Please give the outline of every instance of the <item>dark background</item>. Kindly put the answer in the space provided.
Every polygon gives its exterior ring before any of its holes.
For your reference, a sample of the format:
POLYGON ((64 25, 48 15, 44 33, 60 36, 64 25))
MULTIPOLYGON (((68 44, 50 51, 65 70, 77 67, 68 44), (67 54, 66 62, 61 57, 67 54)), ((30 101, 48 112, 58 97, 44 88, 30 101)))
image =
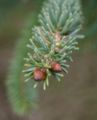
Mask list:
MULTIPOLYGON (((83 11, 85 18, 84 30, 83 31, 86 36, 86 38, 85 39, 80 41, 80 51, 73 54, 74 61, 75 62, 71 63, 71 67, 68 75, 66 75, 65 79, 66 80, 58 84, 56 83, 52 83, 49 88, 46 92, 40 91, 40 108, 31 114, 24 116, 21 117, 15 114, 12 110, 9 103, 7 94, 6 93, 6 89, 5 84, 7 76, 9 64, 11 60, 13 57, 13 53, 15 49, 16 44, 20 36, 25 22, 30 14, 36 14, 40 11, 42 2, 44 0, 0 0, 0 120, 97 120, 97 0, 82 0, 83 11)), ((35 20, 37 18, 33 18, 35 22, 35 20)))

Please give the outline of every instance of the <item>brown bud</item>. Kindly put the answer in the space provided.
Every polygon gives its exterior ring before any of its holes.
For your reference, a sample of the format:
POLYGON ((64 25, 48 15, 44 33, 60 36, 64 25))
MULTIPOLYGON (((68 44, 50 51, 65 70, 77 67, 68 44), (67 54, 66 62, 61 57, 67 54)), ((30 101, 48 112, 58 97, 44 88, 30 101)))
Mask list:
POLYGON ((54 62, 53 64, 52 62, 51 69, 56 72, 61 72, 62 70, 61 65, 58 63, 54 62))
POLYGON ((33 77, 34 75, 34 80, 39 81, 45 80, 46 78, 46 76, 47 74, 45 69, 36 68, 34 71, 33 77))

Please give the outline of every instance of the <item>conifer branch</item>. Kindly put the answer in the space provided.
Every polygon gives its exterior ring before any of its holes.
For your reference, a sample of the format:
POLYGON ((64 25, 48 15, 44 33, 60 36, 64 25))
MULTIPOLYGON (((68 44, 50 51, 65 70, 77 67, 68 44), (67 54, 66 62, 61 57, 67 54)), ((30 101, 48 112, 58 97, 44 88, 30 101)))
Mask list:
MULTIPOLYGON (((28 61, 28 63, 33 69, 33 70, 26 73, 28 77, 27 79, 29 78, 33 81, 35 82, 35 86, 38 81, 43 81, 43 90, 44 88, 45 90, 48 85, 50 78, 50 76, 54 76, 60 82, 63 76, 63 72, 68 73, 68 67, 69 69, 68 61, 72 61, 72 54, 73 50, 78 50, 78 39, 81 39, 85 37, 79 33, 81 30, 83 22, 83 18, 81 8, 80 0, 49 0, 45 2, 40 15, 39 16, 39 20, 40 26, 34 27, 33 30, 33 36, 30 40, 28 47, 32 49, 30 52, 31 53, 30 55, 32 59, 31 61, 33 62, 31 65, 28 61), (45 72, 42 71, 44 68, 45 72), (34 62, 33 61, 34 58, 34 62), (45 80, 44 78, 45 76, 45 80)), ((25 69, 29 70, 29 66, 25 69)), ((30 60, 28 56, 29 62, 30 60)))
POLYGON ((9 86, 9 95, 14 107, 15 111, 22 112, 22 113, 26 111, 29 107, 33 107, 34 100, 36 103, 36 98, 37 92, 35 88, 38 86, 39 82, 43 82, 43 89, 46 90, 46 89, 49 85, 49 83, 51 76, 54 76, 54 79, 60 82, 64 76, 64 73, 68 74, 68 68, 70 67, 68 62, 72 62, 72 52, 79 49, 78 46, 78 40, 83 38, 84 37, 80 32, 82 27, 83 21, 83 16, 82 16, 80 0, 49 0, 44 3, 44 5, 41 13, 39 16, 39 21, 40 25, 32 28, 32 35, 27 32, 28 34, 26 38, 24 35, 24 41, 22 41, 16 54, 16 56, 19 55, 15 58, 15 62, 13 63, 12 64, 11 72, 11 76, 9 76, 9 80, 7 85, 9 86), (27 48, 24 47, 27 46, 27 48))
MULTIPOLYGON (((34 21, 35 16, 33 13, 30 18, 26 23, 25 21, 25 27, 22 33, 22 37, 21 38, 18 42, 16 49, 16 51, 14 55, 14 59, 12 60, 10 69, 8 70, 10 71, 8 77, 8 79, 6 83, 7 88, 8 92, 8 98, 12 106, 13 111, 19 114, 23 114, 30 110, 32 107, 35 108, 37 104, 37 90, 33 88, 33 81, 28 81, 25 85, 25 81, 24 83, 22 72, 24 64, 24 60, 23 60, 26 55, 28 50, 27 51, 26 45, 28 42, 28 40, 32 33, 29 30, 35 22, 34 23, 35 19, 34 21)), ((27 72, 32 71, 32 68, 26 71, 27 72)), ((27 60, 28 62, 28 59, 27 60)))

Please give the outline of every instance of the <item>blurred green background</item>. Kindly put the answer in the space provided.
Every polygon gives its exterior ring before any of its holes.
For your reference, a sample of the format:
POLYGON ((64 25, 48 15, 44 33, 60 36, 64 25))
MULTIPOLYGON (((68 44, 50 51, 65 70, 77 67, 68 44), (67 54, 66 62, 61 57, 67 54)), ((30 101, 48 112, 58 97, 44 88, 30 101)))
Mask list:
POLYGON ((34 113, 27 115, 21 117, 15 114, 12 110, 10 106, 6 92, 5 82, 8 71, 8 67, 11 60, 12 59, 15 48, 17 42, 21 36, 21 32, 23 29, 27 20, 29 19, 31 15, 32 23, 37 23, 37 15, 40 11, 42 6, 42 2, 45 0, 0 0, 0 120, 97 120, 97 0, 81 0, 83 13, 85 17, 84 21, 85 21, 83 28, 83 32, 86 36, 84 40, 79 41, 80 48, 79 52, 73 54, 74 61, 71 65, 70 71, 68 75, 66 75, 65 80, 59 84, 55 83, 52 83, 49 89, 45 92, 44 92, 40 90, 40 95, 39 99, 40 105, 39 109, 32 112, 34 113))

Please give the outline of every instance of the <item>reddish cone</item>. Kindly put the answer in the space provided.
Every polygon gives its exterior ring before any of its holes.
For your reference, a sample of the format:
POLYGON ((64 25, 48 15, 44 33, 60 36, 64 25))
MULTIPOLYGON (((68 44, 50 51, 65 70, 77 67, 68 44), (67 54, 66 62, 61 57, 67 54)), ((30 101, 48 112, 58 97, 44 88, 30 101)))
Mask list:
POLYGON ((62 70, 61 65, 58 63, 52 63, 51 68, 53 71, 57 72, 61 72, 62 70))
POLYGON ((44 69, 36 68, 33 75, 34 75, 34 80, 39 81, 45 80, 46 78, 46 70, 44 69))

